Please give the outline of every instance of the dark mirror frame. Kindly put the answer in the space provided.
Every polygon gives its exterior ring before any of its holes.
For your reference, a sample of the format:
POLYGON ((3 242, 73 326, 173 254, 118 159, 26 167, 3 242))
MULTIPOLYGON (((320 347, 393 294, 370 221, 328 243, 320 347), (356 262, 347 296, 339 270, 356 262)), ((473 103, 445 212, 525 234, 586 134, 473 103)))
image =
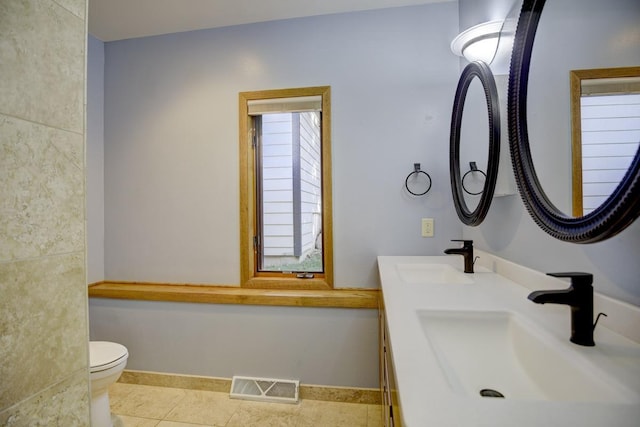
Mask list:
POLYGON ((459 218, 465 225, 476 226, 483 222, 490 207, 494 194, 498 171, 500 148, 500 117, 498 95, 494 77, 488 65, 481 61, 476 61, 467 65, 463 71, 459 80, 454 100, 451 123, 450 140, 450 179, 455 208, 459 218), (460 169, 460 136, 464 105, 469 86, 474 78, 478 78, 482 84, 487 105, 489 126, 489 143, 487 168, 484 186, 477 206, 472 212, 468 207, 464 198, 464 189, 460 169))
POLYGON ((536 174, 530 150, 527 123, 527 87, 532 50, 539 20, 546 0, 524 0, 518 20, 510 66, 508 97, 508 116, 510 149, 515 178, 520 194, 529 213, 540 228, 552 236, 563 241, 575 243, 595 243, 612 237, 626 228, 640 215, 640 149, 636 154, 630 166, 619 185, 606 201, 595 210, 584 216, 578 217, 571 217, 558 210, 549 200, 540 184, 536 174))

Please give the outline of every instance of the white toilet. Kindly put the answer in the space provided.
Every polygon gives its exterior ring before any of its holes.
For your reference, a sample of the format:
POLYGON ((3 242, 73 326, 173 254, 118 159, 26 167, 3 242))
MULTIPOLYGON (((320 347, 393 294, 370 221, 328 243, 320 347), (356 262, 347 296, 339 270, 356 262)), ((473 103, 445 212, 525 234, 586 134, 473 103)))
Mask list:
POLYGON ((92 427, 112 427, 111 415, 109 404, 108 387, 117 381, 126 365, 128 354, 127 348, 123 345, 111 342, 101 341, 90 341, 90 370, 91 392, 91 423, 92 427))

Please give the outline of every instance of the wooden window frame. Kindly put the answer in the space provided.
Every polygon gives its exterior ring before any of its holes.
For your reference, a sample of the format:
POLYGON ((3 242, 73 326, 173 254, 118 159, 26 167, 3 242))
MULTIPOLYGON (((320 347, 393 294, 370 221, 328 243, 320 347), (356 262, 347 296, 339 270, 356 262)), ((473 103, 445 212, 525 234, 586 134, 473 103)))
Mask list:
POLYGON ((305 289, 333 289, 333 259, 331 177, 331 133, 330 86, 311 87, 243 92, 239 93, 240 203, 240 229, 241 287, 252 288, 305 289), (257 255, 254 243, 254 236, 258 235, 258 224, 256 200, 256 178, 255 159, 253 147, 253 133, 248 108, 248 101, 255 100, 298 97, 322 96, 321 132, 322 186, 322 231, 323 273, 314 273, 314 278, 300 279, 293 273, 269 272, 259 272, 257 268, 257 255))
POLYGON ((582 133, 581 101, 582 93, 582 80, 597 79, 607 79, 631 77, 636 77, 640 75, 640 67, 620 67, 616 68, 608 68, 577 70, 570 70, 570 96, 571 118, 572 160, 572 213, 574 217, 582 217, 584 214, 583 204, 582 133))

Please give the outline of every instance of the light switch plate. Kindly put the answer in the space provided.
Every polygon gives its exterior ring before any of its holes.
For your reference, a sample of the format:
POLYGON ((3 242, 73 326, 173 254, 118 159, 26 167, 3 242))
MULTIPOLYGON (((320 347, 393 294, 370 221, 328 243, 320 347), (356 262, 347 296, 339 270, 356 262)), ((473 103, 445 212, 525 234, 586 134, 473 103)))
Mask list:
POLYGON ((421 225, 421 233, 422 237, 433 237, 434 235, 434 219, 432 218, 422 218, 421 225))

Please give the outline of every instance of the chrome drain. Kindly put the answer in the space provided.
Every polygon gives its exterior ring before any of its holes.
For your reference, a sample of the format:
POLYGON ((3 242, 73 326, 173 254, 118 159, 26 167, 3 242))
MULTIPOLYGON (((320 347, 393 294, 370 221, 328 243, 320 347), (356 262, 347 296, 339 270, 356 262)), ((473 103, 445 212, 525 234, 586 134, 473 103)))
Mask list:
POLYGON ((503 394, 496 390, 490 389, 483 389, 479 392, 482 397, 500 398, 504 398, 505 397, 503 394))

